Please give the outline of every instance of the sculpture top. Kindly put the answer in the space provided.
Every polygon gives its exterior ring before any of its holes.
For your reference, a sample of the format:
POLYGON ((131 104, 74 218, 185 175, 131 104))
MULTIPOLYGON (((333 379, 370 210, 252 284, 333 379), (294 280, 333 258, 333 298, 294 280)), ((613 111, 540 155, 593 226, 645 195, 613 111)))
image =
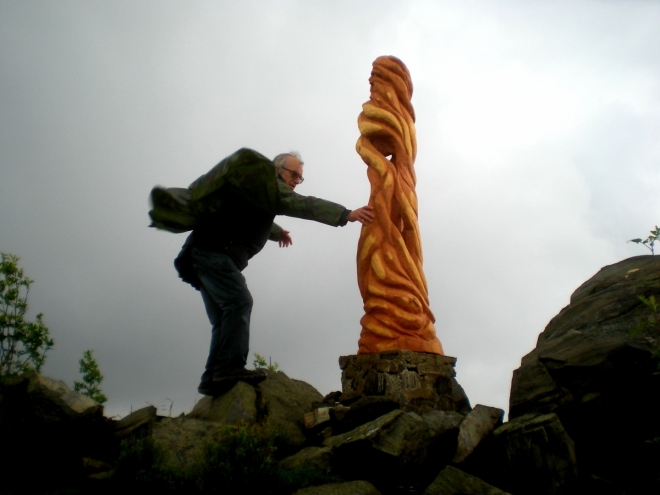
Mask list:
POLYGON ((370 225, 362 227, 357 253, 358 283, 364 303, 365 314, 361 320, 362 329, 358 353, 374 353, 399 349, 438 354, 443 354, 442 346, 436 336, 433 324, 435 319, 429 307, 428 290, 422 267, 422 253, 418 222, 417 199, 415 191, 416 179, 414 168, 416 153, 415 115, 411 102, 413 87, 409 72, 403 62, 393 56, 382 56, 374 61, 370 80, 371 94, 358 118, 358 125, 361 135, 356 144, 356 150, 368 167, 367 172, 371 187, 369 203, 374 209, 375 219, 370 225))

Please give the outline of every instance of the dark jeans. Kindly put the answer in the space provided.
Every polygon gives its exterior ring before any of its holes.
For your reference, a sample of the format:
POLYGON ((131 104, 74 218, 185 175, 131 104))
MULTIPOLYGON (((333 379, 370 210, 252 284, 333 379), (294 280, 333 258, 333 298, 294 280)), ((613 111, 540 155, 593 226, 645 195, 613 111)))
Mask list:
POLYGON ((191 254, 192 265, 202 284, 200 290, 209 320, 212 325, 212 335, 209 355, 206 365, 206 369, 201 378, 201 385, 208 384, 215 378, 243 371, 246 365, 249 347, 249 334, 250 318, 253 301, 245 280, 232 258, 225 254, 207 251, 193 248, 191 254))

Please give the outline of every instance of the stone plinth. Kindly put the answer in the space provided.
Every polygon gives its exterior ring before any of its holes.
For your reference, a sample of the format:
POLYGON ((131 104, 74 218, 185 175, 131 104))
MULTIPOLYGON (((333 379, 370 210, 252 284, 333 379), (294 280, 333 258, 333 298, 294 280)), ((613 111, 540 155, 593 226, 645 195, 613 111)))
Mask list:
POLYGON ((368 396, 376 396, 387 397, 399 402, 403 409, 424 412, 430 410, 455 411, 464 414, 470 411, 470 404, 462 388, 455 379, 455 368, 456 358, 442 355, 401 350, 371 354, 360 354, 340 357, 339 364, 342 371, 342 386, 343 392, 339 399, 342 404, 349 404, 368 396))

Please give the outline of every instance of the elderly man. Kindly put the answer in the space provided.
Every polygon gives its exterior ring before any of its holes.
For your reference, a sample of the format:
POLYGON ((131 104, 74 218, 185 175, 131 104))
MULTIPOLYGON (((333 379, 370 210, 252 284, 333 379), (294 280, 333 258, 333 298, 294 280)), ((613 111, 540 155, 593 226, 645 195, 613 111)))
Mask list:
MULTIPOLYGON (((258 201, 246 199, 247 195, 242 191, 239 180, 229 181, 216 192, 215 208, 194 227, 175 263, 181 278, 200 290, 209 320, 212 326, 212 335, 209 356, 197 391, 206 395, 217 395, 239 380, 255 384, 266 378, 265 372, 245 369, 248 354, 250 318, 253 301, 241 271, 247 266, 248 260, 260 251, 268 240, 277 241, 282 248, 292 244, 290 233, 273 222, 274 215, 279 214, 317 221, 332 226, 344 226, 348 222, 370 223, 373 219, 372 207, 366 206, 351 211, 341 205, 317 198, 301 196, 293 191, 303 180, 303 162, 299 154, 293 152, 279 155, 273 161, 277 178, 277 190, 272 211, 256 206, 258 201)), ((251 180, 250 187, 254 187, 255 180, 251 180)))

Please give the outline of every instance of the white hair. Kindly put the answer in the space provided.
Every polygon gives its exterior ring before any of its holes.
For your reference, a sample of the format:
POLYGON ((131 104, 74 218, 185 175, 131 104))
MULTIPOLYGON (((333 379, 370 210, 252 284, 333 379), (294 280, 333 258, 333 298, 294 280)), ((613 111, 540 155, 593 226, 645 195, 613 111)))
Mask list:
POLYGON ((277 155, 273 160, 274 165, 278 173, 285 165, 289 157, 292 157, 299 161, 302 166, 304 163, 299 152, 295 151, 290 151, 290 152, 277 155))

